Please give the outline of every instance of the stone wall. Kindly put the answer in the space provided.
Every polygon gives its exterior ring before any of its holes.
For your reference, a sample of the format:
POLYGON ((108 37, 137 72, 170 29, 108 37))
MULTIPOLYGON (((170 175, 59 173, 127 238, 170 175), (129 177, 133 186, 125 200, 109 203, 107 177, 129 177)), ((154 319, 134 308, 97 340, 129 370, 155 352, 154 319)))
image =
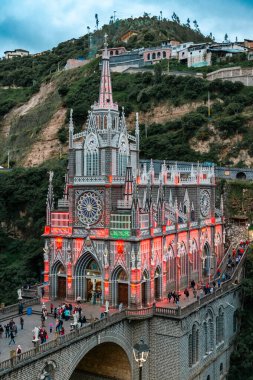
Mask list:
POLYGON ((219 379, 221 374, 227 372, 229 368, 229 359, 233 346, 233 342, 238 328, 235 323, 234 314, 240 306, 240 295, 239 288, 231 289, 212 301, 191 312, 183 318, 170 316, 156 316, 143 320, 131 320, 123 319, 99 332, 95 332, 85 337, 80 336, 74 343, 67 342, 65 344, 45 352, 38 356, 19 364, 8 373, 0 375, 1 380, 39 380, 44 366, 49 362, 54 363, 55 368, 53 380, 79 380, 81 373, 85 374, 93 368, 92 363, 97 365, 97 354, 104 356, 108 367, 104 377, 102 373, 88 376, 92 379, 114 378, 115 374, 112 370, 113 365, 113 357, 120 361, 117 366, 119 373, 117 378, 125 380, 138 378, 138 367, 133 358, 132 347, 142 338, 150 347, 150 352, 147 362, 143 367, 143 380, 167 380, 169 375, 170 380, 207 380, 209 374, 211 380, 219 379), (189 365, 189 338, 194 325, 199 330, 198 359, 195 364, 189 365), (213 337, 212 347, 206 352, 205 330, 205 320, 209 320, 213 337), (223 338, 218 342, 216 338, 217 318, 220 312, 223 316, 223 338), (86 354, 90 362, 87 366, 82 360, 86 354), (94 350, 95 356, 92 356, 92 349, 102 344, 99 348, 94 350), (113 347, 113 352, 109 355, 107 351, 113 347))

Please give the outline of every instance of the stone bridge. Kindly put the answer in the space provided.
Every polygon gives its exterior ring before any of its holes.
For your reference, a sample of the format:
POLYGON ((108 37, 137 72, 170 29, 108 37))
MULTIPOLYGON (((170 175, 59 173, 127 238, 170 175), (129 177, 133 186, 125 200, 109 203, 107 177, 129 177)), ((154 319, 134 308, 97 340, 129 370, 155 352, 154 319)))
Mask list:
MULTIPOLYGON (((215 379, 220 378, 222 373, 227 373, 229 366, 229 358, 233 348, 233 342, 238 330, 237 319, 238 311, 241 305, 240 292, 240 281, 243 275, 243 266, 246 255, 245 253, 234 271, 230 280, 223 283, 220 288, 202 298, 192 299, 193 302, 185 301, 181 303, 182 307, 159 306, 158 304, 138 310, 131 310, 127 309, 87 325, 63 336, 58 336, 54 340, 35 347, 23 353, 19 356, 0 362, 0 379, 5 380, 58 380, 109 379, 130 380, 138 378, 138 367, 134 360, 132 351, 133 345, 143 338, 150 348, 150 355, 143 368, 143 380, 168 380, 168 372, 171 380, 193 380, 210 378, 215 379), (196 335, 196 342, 192 344, 194 331, 196 335), (198 351, 194 354, 190 353, 193 349, 198 351), (193 358, 196 363, 192 365, 193 358)), ((221 264, 225 267, 226 257, 221 264)))
MULTIPOLYGON (((41 380, 45 379, 60 380, 103 379, 112 379, 129 380, 138 378, 138 369, 133 357, 132 346, 142 338, 150 345, 150 354, 147 362, 143 368, 143 379, 154 380, 158 378, 162 380, 167 380, 168 372, 171 372, 171 380, 197 379, 202 372, 203 362, 193 368, 188 366, 188 338, 195 320, 200 326, 207 313, 218 314, 218 310, 223 309, 225 317, 225 325, 230 326, 234 314, 240 307, 239 286, 233 284, 231 279, 214 293, 196 301, 185 308, 177 308, 151 307, 137 311, 126 310, 94 323, 23 353, 19 358, 15 357, 0 363, 0 379, 5 380, 41 380), (46 378, 45 373, 51 376, 46 378)), ((205 359, 206 371, 208 367, 211 373, 218 370, 214 359, 219 356, 227 369, 229 358, 232 347, 233 336, 231 327, 225 334, 231 339, 224 340, 222 346, 216 347, 212 355, 205 359)), ((202 352, 204 343, 202 342, 204 334, 200 334, 200 348, 202 352)))
MULTIPOLYGON (((253 180, 253 168, 244 168, 224 167, 220 167, 215 165, 214 167, 215 175, 218 178, 234 180, 253 180)), ((177 164, 177 165, 179 169, 183 167, 191 167, 193 164, 193 167, 197 167, 198 163, 194 162, 172 161, 168 160, 168 162, 166 159, 166 163, 168 166, 177 164)), ((161 165, 165 162, 161 160, 153 160, 154 169, 156 174, 160 173, 161 167, 161 165)), ((150 164, 150 160, 142 159, 141 158, 140 163, 142 165, 146 164, 147 165, 147 169, 149 169, 150 164)), ((201 164, 205 167, 214 165, 213 164, 214 163, 207 162, 201 164)))

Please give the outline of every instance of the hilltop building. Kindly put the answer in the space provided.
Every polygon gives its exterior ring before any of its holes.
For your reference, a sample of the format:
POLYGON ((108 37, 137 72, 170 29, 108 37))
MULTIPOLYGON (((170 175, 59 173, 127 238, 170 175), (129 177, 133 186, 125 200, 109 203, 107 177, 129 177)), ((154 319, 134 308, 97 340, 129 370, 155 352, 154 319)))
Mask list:
POLYGON ((64 197, 58 201, 58 208, 54 207, 53 185, 51 172, 47 201, 47 215, 44 236, 45 240, 44 257, 44 279, 47 284, 46 293, 50 298, 93 300, 94 304, 99 298, 103 304, 107 301, 113 306, 123 304, 131 308, 140 308, 166 298, 169 290, 179 290, 188 286, 191 279, 196 281, 210 279, 216 269, 216 262, 223 258, 223 213, 215 203, 215 178, 213 166, 207 167, 197 166, 179 167, 175 164, 169 167, 163 162, 157 176, 152 160, 140 166, 139 155, 140 133, 137 113, 134 136, 128 132, 124 113, 113 100, 107 43, 106 42, 102 60, 102 68, 99 98, 91 107, 86 129, 75 135, 71 112, 69 127, 69 163, 64 197))
POLYGON ((4 54, 5 55, 4 58, 7 59, 11 59, 15 57, 20 57, 29 56, 29 51, 21 49, 16 49, 12 51, 5 51, 4 54))

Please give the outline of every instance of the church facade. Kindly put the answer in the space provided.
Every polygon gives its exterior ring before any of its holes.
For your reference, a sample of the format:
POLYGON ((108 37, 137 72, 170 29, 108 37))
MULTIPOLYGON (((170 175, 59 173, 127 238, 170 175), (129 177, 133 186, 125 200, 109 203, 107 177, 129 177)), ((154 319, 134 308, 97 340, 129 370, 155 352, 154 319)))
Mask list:
POLYGON ((141 164, 139 158, 140 131, 137 113, 133 135, 128 132, 124 113, 113 100, 107 43, 103 52, 99 100, 91 106, 85 130, 75 135, 71 110, 69 126, 69 162, 64 197, 58 201, 58 207, 54 207, 53 188, 53 173, 50 173, 47 203, 47 220, 43 236, 45 240, 44 257, 44 276, 46 295, 52 299, 57 298, 72 300, 80 299, 86 301, 105 303, 109 301, 110 306, 116 306, 121 303, 131 308, 145 307, 168 296, 168 291, 179 290, 189 286, 190 281, 210 280, 215 270, 217 261, 223 258, 223 207, 217 208, 215 202, 215 176, 213 167, 168 165, 164 161, 158 173, 154 169, 153 161, 141 164))

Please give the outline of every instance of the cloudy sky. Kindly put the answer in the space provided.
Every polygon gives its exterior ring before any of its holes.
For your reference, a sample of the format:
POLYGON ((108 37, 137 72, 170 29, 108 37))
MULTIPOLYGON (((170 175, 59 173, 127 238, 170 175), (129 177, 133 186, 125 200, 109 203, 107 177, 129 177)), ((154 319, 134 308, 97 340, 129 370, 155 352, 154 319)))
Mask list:
POLYGON ((12 50, 16 48, 22 48, 34 53, 52 48, 61 42, 73 37, 77 38, 87 33, 87 26, 91 27, 92 31, 95 27, 95 13, 97 13, 101 26, 109 21, 111 16, 115 13, 116 17, 123 18, 141 16, 145 12, 158 16, 162 10, 163 17, 170 18, 174 11, 184 23, 189 16, 191 21, 196 19, 202 32, 206 34, 212 32, 217 41, 222 41, 226 32, 231 40, 247 38, 253 39, 253 0, 162 0, 158 1, 152 0, 137 0, 127 2, 122 0, 102 0, 98 1, 92 0, 0 0, 0 58, 5 50, 12 50), (125 4, 131 4, 130 8, 125 4))

